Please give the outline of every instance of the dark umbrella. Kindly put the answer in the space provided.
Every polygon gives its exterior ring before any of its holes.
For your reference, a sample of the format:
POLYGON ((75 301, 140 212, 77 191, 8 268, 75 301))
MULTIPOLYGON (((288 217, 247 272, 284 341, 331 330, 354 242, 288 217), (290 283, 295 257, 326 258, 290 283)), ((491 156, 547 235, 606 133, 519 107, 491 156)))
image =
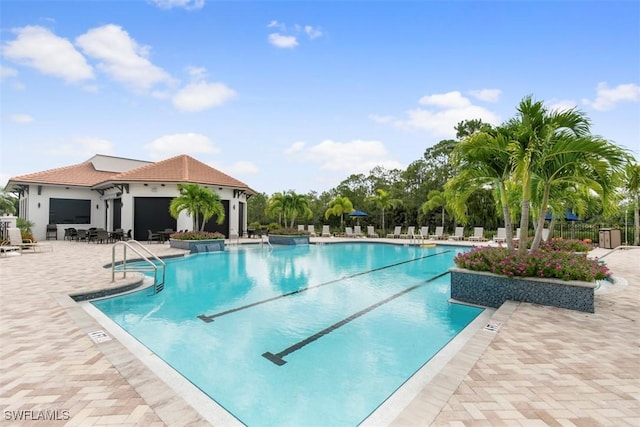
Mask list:
MULTIPOLYGON (((356 210, 348 214, 348 216, 353 217, 355 217, 359 219, 361 217, 365 217, 369 215, 368 214, 364 212, 359 210, 356 210)), ((359 224, 359 220, 358 221, 358 226, 359 224)))

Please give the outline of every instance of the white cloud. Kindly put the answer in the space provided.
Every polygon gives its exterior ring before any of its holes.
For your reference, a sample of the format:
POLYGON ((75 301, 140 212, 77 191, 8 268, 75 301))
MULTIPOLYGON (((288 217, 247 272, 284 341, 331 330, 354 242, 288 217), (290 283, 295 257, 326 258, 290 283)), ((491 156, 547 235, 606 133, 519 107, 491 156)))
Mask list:
POLYGON ((219 148, 205 135, 193 133, 186 133, 184 134, 179 134, 165 135, 156 139, 142 148, 148 150, 151 160, 160 160, 182 154, 188 154, 196 157, 201 154, 214 154, 219 152, 219 148))
POLYGON ((577 103, 575 101, 569 100, 552 100, 548 102, 548 106, 547 106, 549 110, 558 111, 564 111, 573 109, 577 107, 577 103))
POLYGON ((25 114, 13 114, 9 117, 12 122, 23 124, 25 124, 30 123, 34 121, 34 118, 32 116, 25 114))
POLYGON ((462 108, 470 106, 471 102, 467 98, 463 97, 459 91, 453 91, 448 93, 423 96, 418 102, 423 105, 428 105, 443 108, 462 108))
POLYGON ((473 90, 469 91, 469 94, 481 101, 494 103, 498 102, 500 96, 502 92, 500 89, 483 89, 479 90, 473 90))
POLYGON ((236 96, 236 92, 225 85, 221 83, 216 83, 196 82, 188 85, 175 94, 172 101, 175 107, 182 111, 191 112, 198 112, 215 106, 219 106, 236 96))
POLYGON ((304 31, 311 40, 321 37, 323 34, 321 30, 319 28, 308 25, 304 25, 304 31))
POLYGON ((229 166, 225 167, 217 168, 223 170, 228 174, 232 176, 244 176, 257 175, 259 172, 259 167, 255 163, 248 161, 238 161, 229 166))
POLYGON ((597 110, 602 111, 611 110, 615 108, 618 103, 627 101, 628 102, 636 102, 640 101, 640 86, 632 83, 626 84, 621 84, 613 88, 609 88, 607 82, 600 82, 597 87, 597 93, 596 98, 593 102, 587 99, 582 99, 584 104, 592 107, 597 110))
POLYGON ((8 78, 17 76, 18 74, 17 70, 1 65, 0 66, 0 79, 8 78))
POLYGON ((319 164, 321 170, 350 174, 368 172, 376 166, 381 166, 390 169, 403 167, 399 162, 394 160, 382 142, 373 140, 355 140, 348 142, 338 142, 330 140, 325 140, 317 144, 309 147, 303 142, 296 142, 284 151, 288 157, 319 164))
POLYGON ((283 23, 281 23, 276 20, 272 20, 267 26, 267 28, 277 28, 281 31, 286 31, 286 25, 283 23))
POLYGON ((293 48, 299 45, 295 36, 288 36, 277 33, 273 33, 268 36, 269 43, 279 48, 293 48))
MULTIPOLYGON (((497 126, 500 122, 499 116, 486 108, 475 105, 458 91, 441 94, 426 95, 420 98, 419 103, 428 107, 411 109, 406 112, 407 116, 405 119, 395 119, 390 116, 369 115, 369 118, 380 123, 392 123, 395 127, 406 130, 425 130, 438 137, 454 138, 456 133, 454 128, 460 121, 475 119, 480 119, 484 122, 497 126)), ((488 97, 488 93, 482 93, 483 96, 488 97)))
POLYGON ((155 85, 161 83, 173 83, 170 75, 161 68, 151 63, 148 59, 150 48, 145 46, 140 46, 119 26, 110 24, 92 29, 77 38, 76 42, 86 55, 93 57, 100 61, 98 68, 114 79, 128 86, 138 92, 145 92, 155 85))
POLYGON ((148 0, 157 6, 162 9, 183 8, 187 10, 194 10, 201 9, 205 5, 205 0, 148 0))
POLYGON ((73 159, 81 159, 85 160, 90 157, 96 154, 104 154, 106 155, 113 154, 114 144, 107 140, 93 137, 75 137, 68 143, 56 144, 56 148, 48 153, 52 156, 73 159))
POLYGON ((26 26, 12 31, 18 36, 15 40, 6 42, 2 48, 3 56, 20 64, 34 68, 44 74, 57 77, 69 82, 76 82, 94 78, 92 67, 86 61, 82 54, 80 54, 68 40, 57 36, 47 29, 39 26, 26 26))

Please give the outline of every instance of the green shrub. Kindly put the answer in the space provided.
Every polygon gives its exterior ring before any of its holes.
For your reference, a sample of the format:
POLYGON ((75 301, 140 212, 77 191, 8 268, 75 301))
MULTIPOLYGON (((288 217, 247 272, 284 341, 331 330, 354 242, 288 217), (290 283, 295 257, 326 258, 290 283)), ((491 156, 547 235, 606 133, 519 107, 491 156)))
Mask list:
POLYGON ((222 233, 218 232, 199 232, 201 231, 194 232, 188 231, 190 232, 178 232, 170 234, 170 238, 176 240, 204 240, 219 239, 223 239, 226 237, 222 233))

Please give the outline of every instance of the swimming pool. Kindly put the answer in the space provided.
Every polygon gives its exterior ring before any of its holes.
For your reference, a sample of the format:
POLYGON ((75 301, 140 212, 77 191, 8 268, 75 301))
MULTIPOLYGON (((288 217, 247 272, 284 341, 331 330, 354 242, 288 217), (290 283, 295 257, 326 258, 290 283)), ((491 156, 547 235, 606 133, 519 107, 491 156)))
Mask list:
POLYGON ((151 296, 148 290, 92 302, 98 308, 242 422, 250 426, 355 426, 370 414, 459 332, 482 312, 479 308, 449 303, 449 277, 447 272, 460 248, 404 246, 368 243, 279 247, 251 247, 168 260, 165 291, 151 296))

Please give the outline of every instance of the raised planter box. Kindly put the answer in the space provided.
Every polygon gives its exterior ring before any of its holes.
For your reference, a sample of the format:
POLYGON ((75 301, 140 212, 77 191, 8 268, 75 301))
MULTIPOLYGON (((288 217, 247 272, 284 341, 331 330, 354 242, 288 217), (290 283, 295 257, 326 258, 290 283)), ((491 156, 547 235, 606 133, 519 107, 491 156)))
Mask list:
POLYGON ((510 300, 557 307, 592 313, 594 312, 594 304, 595 282, 565 281, 555 279, 523 278, 516 277, 512 278, 485 272, 479 272, 458 268, 451 268, 451 298, 469 303, 492 307, 500 307, 505 301, 510 300))
POLYGON ((189 250, 193 253, 207 252, 218 251, 224 251, 225 247, 225 243, 223 239, 197 240, 180 240, 170 239, 170 247, 175 248, 189 250))
POLYGON ((309 235, 277 235, 271 234, 267 237, 269 237, 269 243, 273 244, 284 245, 309 245, 309 235))

